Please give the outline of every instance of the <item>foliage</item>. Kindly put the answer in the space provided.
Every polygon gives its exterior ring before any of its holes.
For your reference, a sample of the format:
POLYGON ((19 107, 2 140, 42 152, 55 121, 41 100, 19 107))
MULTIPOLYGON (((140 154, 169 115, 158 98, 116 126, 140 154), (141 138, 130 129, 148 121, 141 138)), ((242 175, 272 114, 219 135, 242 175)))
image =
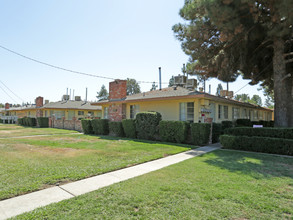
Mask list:
POLYGON ((235 100, 245 102, 249 102, 250 98, 248 94, 237 94, 234 98, 235 100))
POLYGON ((172 76, 169 80, 169 82, 168 87, 172 87, 175 83, 175 79, 173 75, 172 76))
POLYGON ((157 86, 155 82, 152 83, 152 89, 151 87, 150 91, 153 91, 157 89, 158 85, 157 86))
POLYGON ((4 120, 0 119, 0 123, 3 123, 3 121, 4 120))
POLYGON ((187 138, 189 125, 187 122, 179 121, 160 121, 159 126, 159 132, 161 140, 166 142, 185 143, 187 138))
POLYGON ((253 95, 253 97, 248 101, 252 104, 255 104, 261 106, 262 106, 262 100, 260 96, 258 95, 253 95))
POLYGON ((37 120, 38 123, 37 123, 40 128, 48 128, 49 126, 49 118, 47 117, 38 117, 37 120))
POLYGON ((105 86, 106 85, 102 85, 100 91, 98 92, 98 96, 95 96, 100 100, 104 100, 108 99, 109 94, 105 86))
POLYGON ((244 127, 242 126, 246 127, 250 127, 251 126, 251 122, 250 119, 236 119, 235 123, 235 127, 244 127))
POLYGON ((233 128, 227 129, 223 132, 228 135, 242 136, 246 136, 253 137, 251 136, 267 137, 276 138, 289 139, 293 139, 293 128, 256 128, 240 127, 236 127, 238 128, 233 128))
POLYGON ((293 1, 281 0, 277 1, 273 0, 247 0, 243 1, 227 0, 215 0, 211 1, 201 0, 194 1, 186 0, 184 5, 180 12, 181 17, 186 20, 184 24, 178 24, 172 27, 176 36, 182 43, 182 48, 185 53, 190 56, 190 62, 193 66, 193 73, 200 74, 206 78, 215 77, 226 82, 234 82, 240 74, 245 79, 251 79, 250 85, 255 85, 261 81, 263 86, 267 86, 270 91, 274 90, 274 96, 276 104, 275 119, 277 126, 287 127, 293 126, 293 100, 291 95, 291 91, 293 86, 292 79, 293 62, 292 53, 293 49, 292 45, 293 37, 292 33, 293 15, 290 9, 293 8, 293 1))
POLYGON ((223 89, 222 84, 218 84, 216 91, 216 94, 214 95, 220 96, 220 91, 224 90, 223 89))
POLYGON ((94 133, 92 125, 92 119, 82 119, 81 121, 82 127, 84 134, 92 134, 94 133))
POLYGON ((191 125, 190 123, 191 135, 192 141, 194 145, 203 145, 208 144, 209 140, 211 125, 207 123, 192 123, 191 125))
POLYGON ((162 119, 162 117, 160 113, 158 112, 141 112, 136 114, 136 124, 137 138, 141 139, 154 140, 156 139, 156 136, 159 132, 159 124, 162 119))
POLYGON ((223 121, 221 122, 222 126, 222 129, 223 131, 228 128, 232 128, 233 126, 233 122, 231 121, 223 121))
POLYGON ((260 96, 258 95, 253 95, 251 99, 248 94, 237 94, 234 98, 235 100, 249 103, 257 105, 262 106, 262 100, 260 96))
POLYGON ((134 79, 127 78, 127 95, 131 95, 136 94, 141 92, 140 87, 137 81, 134 79))
POLYGON ((291 139, 274 138, 266 137, 260 137, 252 136, 254 137, 242 136, 237 136, 223 135, 220 137, 220 141, 223 147, 223 148, 241 150, 260 152, 267 153, 276 154, 280 154, 293 156, 293 140, 291 139))
POLYGON ((99 135, 108 135, 109 133, 109 120, 107 119, 93 119, 91 122, 93 128, 94 134, 99 135))
POLYGON ((136 138, 136 134, 135 119, 123 119, 122 122, 123 129, 126 137, 129 138, 135 139, 136 138))
POLYGON ((263 86, 263 87, 258 89, 258 90, 262 90, 265 97, 266 97, 264 105, 269 108, 272 109, 274 109, 274 91, 269 89, 269 87, 267 86, 263 86))
POLYGON ((213 123, 212 134, 212 143, 216 143, 219 142, 219 138, 222 133, 222 124, 220 123, 213 123))
POLYGON ((123 137, 125 136, 122 124, 122 122, 109 122, 109 135, 119 137, 123 137))
POLYGON ((19 118, 18 120, 18 124, 25 126, 34 127, 36 126, 36 118, 25 117, 23 118, 19 118))

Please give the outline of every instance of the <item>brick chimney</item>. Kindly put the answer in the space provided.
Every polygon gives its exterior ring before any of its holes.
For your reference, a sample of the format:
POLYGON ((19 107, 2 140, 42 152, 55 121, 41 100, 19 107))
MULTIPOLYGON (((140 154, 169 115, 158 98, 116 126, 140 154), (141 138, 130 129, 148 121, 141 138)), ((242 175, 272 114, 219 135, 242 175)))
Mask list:
POLYGON ((10 108, 10 104, 9 103, 5 103, 5 110, 8 110, 10 108))
POLYGON ((40 96, 36 98, 35 103, 37 108, 44 106, 43 105, 43 97, 40 96))
POLYGON ((114 81, 109 83, 109 100, 117 99, 121 99, 126 98, 127 92, 127 81, 125 80, 120 80, 118 79, 114 81))

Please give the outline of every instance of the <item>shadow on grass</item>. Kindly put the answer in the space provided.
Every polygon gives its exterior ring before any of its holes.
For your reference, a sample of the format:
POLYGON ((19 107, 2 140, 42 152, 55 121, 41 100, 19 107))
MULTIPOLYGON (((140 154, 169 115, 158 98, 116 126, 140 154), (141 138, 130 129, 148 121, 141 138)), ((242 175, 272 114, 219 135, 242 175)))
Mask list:
POLYGON ((271 155, 263 155, 255 153, 255 154, 251 153, 235 152, 230 152, 219 150, 213 152, 213 156, 205 161, 207 164, 218 167, 228 170, 232 172, 242 173, 246 175, 249 175, 257 179, 276 177, 288 177, 293 178, 293 158, 288 158, 271 155))
POLYGON ((155 141, 140 139, 134 139, 122 137, 118 137, 106 135, 98 135, 86 134, 86 135, 94 137, 97 137, 103 140, 126 140, 140 143, 157 144, 161 144, 173 146, 188 148, 194 149, 198 147, 190 144, 177 143, 163 142, 159 141, 155 141))

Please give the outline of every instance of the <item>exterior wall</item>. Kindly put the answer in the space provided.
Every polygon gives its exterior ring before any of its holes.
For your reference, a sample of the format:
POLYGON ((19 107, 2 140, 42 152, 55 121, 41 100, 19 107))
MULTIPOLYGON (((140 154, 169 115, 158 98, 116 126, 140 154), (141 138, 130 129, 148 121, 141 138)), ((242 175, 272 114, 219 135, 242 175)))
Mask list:
POLYGON ((124 104, 113 104, 109 106, 109 117, 110 121, 121 121, 126 118, 126 105, 124 104))
POLYGON ((70 130, 74 130, 82 132, 83 131, 82 128, 81 122, 80 120, 76 120, 76 118, 75 118, 72 120, 65 120, 64 116, 62 119, 55 119, 54 117, 50 117, 49 120, 49 127, 54 128, 65 129, 70 130))
POLYGON ((48 117, 52 116, 51 113, 51 111, 55 112, 56 111, 64 111, 64 116, 66 120, 68 120, 70 115, 70 111, 74 111, 74 113, 73 117, 77 118, 75 119, 80 119, 88 117, 89 112, 93 112, 94 114, 93 118, 94 117, 101 118, 102 114, 102 111, 100 110, 79 110, 63 109, 43 109, 43 115, 44 117, 48 117), (82 115, 78 115, 78 112, 81 111, 85 113, 82 115), (46 114, 47 112, 47 116, 46 114))
POLYGON ((125 80, 116 80, 114 81, 109 83, 109 98, 110 100, 117 99, 122 99, 126 97, 127 93, 127 81, 125 80))

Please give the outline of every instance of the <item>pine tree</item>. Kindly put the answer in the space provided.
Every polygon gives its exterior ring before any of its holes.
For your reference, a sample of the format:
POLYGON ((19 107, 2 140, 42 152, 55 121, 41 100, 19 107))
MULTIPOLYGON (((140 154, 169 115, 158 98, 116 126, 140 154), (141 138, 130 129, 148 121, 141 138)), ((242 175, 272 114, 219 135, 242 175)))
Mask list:
POLYGON ((96 93, 99 95, 95 97, 99 98, 97 99, 100 100, 104 100, 108 99, 109 94, 108 93, 107 89, 106 89, 105 85, 102 85, 100 91, 96 93))
POLYGON ((203 0, 185 0, 184 7, 180 10, 180 14, 185 20, 190 21, 186 24, 178 24, 172 27, 176 36, 182 43, 182 48, 185 53, 190 56, 190 62, 198 72, 200 72, 207 77, 215 77, 226 82, 233 82, 240 74, 245 79, 251 79, 250 85, 254 85, 262 81, 262 86, 267 86, 270 91, 274 90, 275 106, 275 126, 280 127, 288 127, 293 126, 293 73, 293 37, 292 33, 293 17, 292 9, 293 7, 293 1, 283 0, 215 0, 211 1, 203 0))

